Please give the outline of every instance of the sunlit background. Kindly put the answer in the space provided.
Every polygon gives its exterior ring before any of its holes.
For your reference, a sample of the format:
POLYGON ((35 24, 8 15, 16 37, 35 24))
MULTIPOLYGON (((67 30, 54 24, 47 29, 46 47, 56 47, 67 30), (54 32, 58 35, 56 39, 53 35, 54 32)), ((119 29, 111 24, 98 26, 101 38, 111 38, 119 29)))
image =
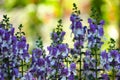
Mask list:
POLYGON ((18 28, 19 24, 23 24, 23 30, 26 34, 27 41, 30 45, 30 50, 35 46, 35 42, 37 38, 38 34, 39 35, 41 36, 45 47, 51 44, 50 35, 51 31, 52 33, 53 28, 55 28, 59 19, 62 19, 63 21, 63 30, 66 31, 66 34, 64 42, 67 42, 72 48, 72 42, 70 26, 71 23, 69 19, 70 15, 72 12, 73 3, 76 3, 81 12, 81 13, 80 17, 85 21, 81 22, 84 24, 82 25, 88 25, 87 20, 88 19, 90 15, 90 11, 91 7, 96 7, 98 10, 100 17, 105 20, 105 27, 104 25, 105 33, 106 38, 105 36, 106 45, 109 40, 110 37, 115 38, 113 39, 117 40, 117 45, 119 48, 120 40, 119 42, 120 30, 120 0, 0 0, 0 20, 2 20, 2 16, 5 14, 6 14, 10 17, 10 21, 16 29, 16 33, 17 31, 17 26, 18 28))

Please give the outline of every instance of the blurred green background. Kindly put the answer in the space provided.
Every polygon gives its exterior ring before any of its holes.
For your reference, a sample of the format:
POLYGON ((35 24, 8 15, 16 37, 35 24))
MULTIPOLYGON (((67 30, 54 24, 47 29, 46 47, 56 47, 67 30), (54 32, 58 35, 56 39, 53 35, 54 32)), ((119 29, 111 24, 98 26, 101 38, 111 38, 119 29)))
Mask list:
POLYGON ((45 48, 46 47, 51 44, 50 35, 51 31, 52 33, 53 28, 55 28, 59 19, 62 19, 64 28, 63 28, 66 32, 66 34, 64 42, 67 42, 72 48, 72 42, 70 26, 71 23, 69 19, 70 15, 72 12, 73 3, 76 3, 81 12, 80 18, 81 17, 84 21, 82 22, 83 24, 88 26, 87 20, 90 16, 90 11, 91 7, 93 7, 97 8, 98 12, 99 12, 100 18, 105 20, 105 27, 104 25, 105 32, 105 36, 106 36, 104 40, 106 41, 105 46, 107 45, 107 41, 108 42, 110 37, 115 38, 113 39, 117 40, 117 46, 120 47, 120 38, 119 40, 120 32, 120 0, 0 0, 0 20, 2 20, 2 16, 5 14, 6 14, 10 17, 10 21, 16 29, 16 33, 17 31, 17 26, 18 28, 19 24, 23 24, 24 27, 23 30, 26 34, 27 41, 30 45, 30 50, 35 46, 35 42, 37 38, 38 34, 39 35, 42 37, 45 48))

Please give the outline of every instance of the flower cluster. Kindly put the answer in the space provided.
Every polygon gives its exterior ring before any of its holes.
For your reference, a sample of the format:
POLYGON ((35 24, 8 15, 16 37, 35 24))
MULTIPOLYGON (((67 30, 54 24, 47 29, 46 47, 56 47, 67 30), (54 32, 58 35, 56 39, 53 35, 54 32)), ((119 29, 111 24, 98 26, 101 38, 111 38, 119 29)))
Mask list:
MULTIPOLYGON (((116 76, 116 79, 120 80, 118 79, 120 76, 119 77, 120 69, 119 71, 120 67, 120 53, 119 49, 116 49, 115 47, 115 43, 114 39, 111 38, 109 42, 107 43, 109 43, 109 47, 108 51, 105 50, 100 53, 100 60, 101 62, 100 63, 103 68, 105 71, 103 74, 109 75, 105 72, 112 71, 112 79, 115 79, 116 76)), ((106 77, 109 78, 109 76, 106 77)))
POLYGON ((95 68, 96 64, 95 66, 96 62, 95 64, 96 61, 94 57, 92 57, 91 52, 87 50, 85 54, 85 56, 83 60, 83 70, 84 68, 83 76, 85 79, 86 80, 90 80, 88 79, 92 80, 90 79, 95 79, 95 71, 94 73, 95 68))
POLYGON ((73 7, 74 12, 71 15, 70 20, 72 24, 71 23, 71 28, 72 32, 74 35, 74 40, 73 38, 74 44, 74 49, 71 49, 71 54, 74 56, 76 56, 76 53, 78 58, 75 57, 76 61, 76 64, 80 64, 78 65, 80 66, 78 71, 80 78, 80 79, 87 76, 86 80, 90 79, 89 76, 92 76, 94 79, 98 77, 98 76, 94 74, 99 74, 97 73, 98 71, 98 65, 99 67, 98 62, 99 62, 97 56, 98 56, 98 52, 96 51, 100 50, 101 47, 103 43, 102 39, 104 35, 103 27, 104 23, 104 21, 102 20, 98 22, 99 21, 93 18, 89 18, 88 20, 89 26, 87 27, 88 26, 83 26, 82 23, 82 19, 80 17, 80 12, 77 8, 75 4, 73 4, 74 9, 73 7), (80 65, 84 64, 83 65, 83 66, 80 65), (82 56, 84 55, 85 57, 82 56), (82 75, 83 74, 85 75, 82 75))
POLYGON ((0 79, 2 80, 7 79, 8 76, 9 78, 14 80, 19 77, 21 77, 21 75, 19 71, 19 67, 21 66, 21 62, 24 61, 28 62, 29 57, 28 50, 28 44, 26 42, 26 38, 23 36, 22 35, 19 39, 20 39, 19 41, 18 38, 14 35, 14 29, 10 23, 8 23, 9 19, 6 15, 4 15, 4 19, 3 20, 0 24, 0 74, 1 72, 0 77, 1 75, 0 79))
POLYGON ((101 61, 100 59, 101 63, 101 64, 106 71, 109 71, 114 70, 114 74, 116 74, 120 72, 120 52, 117 50, 110 50, 109 52, 103 51, 101 53, 100 57, 101 61))
POLYGON ((56 79, 65 80, 74 80, 74 76, 76 73, 76 64, 71 62, 70 67, 66 66, 64 60, 65 62, 65 60, 68 56, 69 50, 68 45, 64 43, 62 43, 63 38, 65 34, 64 30, 63 32, 62 29, 61 21, 60 19, 58 27, 55 29, 51 35, 51 38, 53 41, 50 46, 47 47, 49 48, 47 48, 49 52, 49 54, 47 55, 44 54, 45 50, 44 52, 42 43, 41 38, 38 39, 37 44, 37 48, 33 49, 32 54, 32 59, 31 66, 29 70, 24 76, 23 78, 22 76, 22 80, 31 80, 35 79, 42 80, 56 79))
POLYGON ((88 21, 90 29, 88 29, 88 47, 91 48, 98 47, 96 48, 101 48, 101 46, 103 43, 101 40, 102 36, 103 38, 104 33, 103 29, 104 21, 102 20, 98 23, 100 24, 96 24, 95 25, 96 21, 89 18, 88 21))
POLYGON ((36 42, 36 48, 33 49, 32 54, 32 59, 29 70, 27 71, 25 75, 20 79, 23 80, 37 80, 35 79, 41 80, 45 80, 46 78, 46 72, 47 74, 46 67, 46 63, 45 56, 44 52, 45 52, 43 49, 43 44, 41 40, 41 38, 40 36, 36 42))
POLYGON ((51 72, 50 73, 52 74, 48 75, 51 77, 51 75, 53 79, 60 79, 64 80, 68 78, 69 80, 73 80, 74 79, 74 75, 75 71, 74 72, 76 65, 73 63, 72 62, 69 69, 67 64, 67 67, 64 63, 65 59, 67 58, 69 54, 67 53, 69 53, 69 49, 67 44, 63 43, 62 43, 64 35, 65 35, 65 33, 62 29, 62 24, 61 26, 62 21, 60 20, 57 22, 59 23, 57 27, 53 32, 51 36, 51 38, 53 41, 49 47, 48 45, 48 49, 49 53, 47 57, 48 61, 47 59, 47 63, 51 72))
POLYGON ((85 25, 83 28, 81 20, 82 22, 82 20, 79 16, 80 13, 79 10, 77 10, 77 8, 75 4, 73 4, 74 8, 73 7, 74 12, 71 14, 70 19, 70 20, 72 23, 70 27, 72 30, 73 35, 74 33, 74 40, 73 38, 74 44, 74 51, 77 53, 81 52, 80 51, 80 47, 81 49, 84 45, 85 38, 86 34, 86 30, 87 28, 85 25))
POLYGON ((110 70, 111 70, 113 66, 114 68, 115 66, 116 70, 119 70, 120 56, 118 50, 111 50, 107 53, 106 51, 102 51, 101 54, 100 59, 101 57, 101 65, 105 68, 103 69, 110 70))

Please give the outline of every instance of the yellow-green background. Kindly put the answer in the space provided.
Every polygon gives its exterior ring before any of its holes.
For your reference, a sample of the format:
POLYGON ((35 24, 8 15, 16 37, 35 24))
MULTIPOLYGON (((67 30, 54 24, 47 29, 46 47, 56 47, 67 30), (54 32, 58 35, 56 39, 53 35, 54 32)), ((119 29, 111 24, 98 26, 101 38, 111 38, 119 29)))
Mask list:
POLYGON ((63 28, 66 32, 66 34, 64 42, 67 42, 72 48, 72 42, 70 26, 71 23, 69 19, 70 15, 72 11, 72 4, 75 3, 76 3, 81 12, 80 18, 81 17, 84 21, 82 22, 83 24, 88 26, 87 19, 90 15, 90 10, 92 6, 99 8, 100 16, 101 18, 105 20, 105 27, 104 25, 105 33, 105 37, 104 41, 106 42, 105 46, 106 44, 107 46, 107 42, 111 36, 113 38, 116 40, 117 40, 117 44, 119 47, 119 37, 120 31, 119 33, 120 27, 120 5, 120 0, 0 0, 0 20, 2 20, 2 18, 3 14, 7 14, 10 18, 10 21, 16 29, 17 32, 17 26, 18 28, 19 24, 23 24, 24 27, 23 30, 26 34, 27 41, 30 45, 30 50, 34 47, 37 36, 39 35, 41 36, 45 47, 49 45, 50 45, 51 41, 50 38, 50 34, 53 28, 55 28, 59 19, 62 19, 64 28, 63 28))

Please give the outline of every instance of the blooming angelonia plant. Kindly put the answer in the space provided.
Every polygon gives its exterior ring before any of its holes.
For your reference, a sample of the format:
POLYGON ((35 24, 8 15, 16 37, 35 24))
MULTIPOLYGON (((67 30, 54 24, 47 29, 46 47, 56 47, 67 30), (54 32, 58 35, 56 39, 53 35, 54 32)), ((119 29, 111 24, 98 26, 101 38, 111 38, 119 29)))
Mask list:
POLYGON ((120 79, 120 50, 116 48, 115 47, 115 43, 114 39, 111 38, 109 44, 109 49, 107 50, 102 51, 100 55, 101 64, 104 70, 105 70, 102 75, 105 79, 109 80, 111 78, 113 80, 117 79, 118 80, 120 79), (108 72, 110 72, 110 75, 108 75, 108 72))
POLYGON ((0 79, 3 80, 15 80, 23 76, 24 70, 23 72, 23 67, 24 63, 28 63, 29 59, 30 55, 29 57, 28 49, 29 45, 26 42, 26 38, 24 36, 24 32, 21 31, 22 25, 19 26, 19 28, 20 32, 17 32, 16 36, 17 35, 16 37, 14 34, 14 27, 13 29, 12 24, 9 23, 9 19, 6 14, 5 16, 4 14, 3 18, 4 18, 0 23, 0 79), (18 69, 21 68, 21 70, 18 69))
POLYGON ((74 74, 76 66, 76 65, 75 63, 71 63, 70 66, 70 68, 67 67, 69 66, 64 64, 66 63, 64 62, 67 57, 68 57, 69 53, 69 51, 68 44, 64 43, 62 43, 62 42, 64 38, 65 33, 62 29, 63 25, 62 27, 62 20, 60 20, 58 21, 59 25, 58 23, 56 30, 55 28, 51 34, 51 36, 52 42, 50 46, 48 46, 49 55, 47 57, 48 60, 47 61, 48 67, 50 71, 51 74, 47 75, 52 78, 49 79, 67 80, 66 79, 70 80, 74 80, 74 75, 76 74, 74 74))
POLYGON ((82 22, 83 20, 80 16, 80 10, 78 10, 78 8, 74 2, 73 7, 73 11, 70 17, 70 19, 71 23, 70 28, 72 32, 73 40, 73 44, 74 42, 73 48, 70 48, 68 43, 63 43, 64 37, 66 33, 62 28, 63 27, 61 18, 58 22, 57 26, 52 32, 50 36, 52 41, 50 45, 48 46, 47 47, 47 51, 45 51, 41 37, 38 37, 38 39, 36 42, 36 47, 32 50, 32 54, 28 53, 29 46, 26 39, 25 34, 22 30, 22 23, 18 28, 19 31, 15 34, 14 29, 14 27, 9 23, 9 19, 6 14, 5 16, 4 14, 3 19, 0 23, 0 80, 120 80, 120 49, 116 48, 115 44, 115 40, 111 38, 109 42, 108 41, 109 48, 102 51, 101 48, 104 43, 103 41, 104 39, 104 32, 103 28, 104 24, 104 21, 99 19, 99 16, 95 9, 92 9, 92 14, 91 18, 88 18, 88 27, 87 25, 83 26, 82 22))

